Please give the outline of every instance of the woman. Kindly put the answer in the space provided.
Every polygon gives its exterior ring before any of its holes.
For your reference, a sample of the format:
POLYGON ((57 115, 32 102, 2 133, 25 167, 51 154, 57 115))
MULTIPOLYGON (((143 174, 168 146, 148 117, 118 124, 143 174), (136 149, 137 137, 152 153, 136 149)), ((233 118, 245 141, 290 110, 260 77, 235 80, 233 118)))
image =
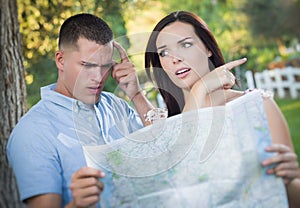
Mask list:
MULTIPOLYGON (((146 50, 145 57, 145 65, 148 76, 151 80, 151 69, 153 72, 154 80, 166 104, 169 116, 177 115, 182 112, 204 107, 223 105, 245 94, 245 92, 237 91, 231 89, 235 82, 235 77, 229 70, 246 62, 245 58, 225 64, 223 56, 213 35, 203 20, 194 14, 183 11, 171 13, 161 20, 155 27, 149 39, 146 50)), ((265 150, 278 153, 277 155, 262 162, 262 166, 266 166, 279 163, 275 168, 269 169, 266 173, 282 177, 286 185, 290 206, 300 207, 300 201, 299 197, 300 191, 300 184, 299 171, 297 159, 290 136, 287 124, 281 112, 271 96, 264 94, 264 106, 269 124, 273 144, 265 150)))

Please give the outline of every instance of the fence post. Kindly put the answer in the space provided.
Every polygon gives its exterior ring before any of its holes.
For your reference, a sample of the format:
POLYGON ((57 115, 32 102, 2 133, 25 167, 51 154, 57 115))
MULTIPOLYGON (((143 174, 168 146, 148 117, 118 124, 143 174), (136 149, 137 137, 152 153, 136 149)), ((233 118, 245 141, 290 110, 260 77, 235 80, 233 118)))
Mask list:
POLYGON ((245 74, 246 79, 248 87, 248 88, 253 89, 255 88, 254 80, 253 73, 252 71, 248 70, 247 70, 245 74))
POLYGON ((284 82, 282 80, 282 75, 284 74, 282 74, 280 69, 277 68, 273 70, 274 74, 274 79, 275 77, 274 85, 273 83, 274 88, 277 88, 277 92, 279 97, 282 98, 286 97, 285 96, 284 86, 284 82))

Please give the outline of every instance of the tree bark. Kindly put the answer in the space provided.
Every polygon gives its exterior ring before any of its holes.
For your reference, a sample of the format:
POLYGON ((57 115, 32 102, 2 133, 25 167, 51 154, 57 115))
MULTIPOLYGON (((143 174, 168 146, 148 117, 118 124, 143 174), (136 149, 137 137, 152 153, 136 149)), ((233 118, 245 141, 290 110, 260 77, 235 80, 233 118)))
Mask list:
POLYGON ((13 172, 8 163, 6 156, 6 147, 9 136, 12 130, 20 118, 26 111, 26 89, 23 62, 23 56, 21 48, 21 40, 19 28, 17 4, 17 0, 0 0, 0 45, 0 125, 1 126, 0 133, 0 207, 10 208, 25 207, 20 201, 16 181, 13 172))

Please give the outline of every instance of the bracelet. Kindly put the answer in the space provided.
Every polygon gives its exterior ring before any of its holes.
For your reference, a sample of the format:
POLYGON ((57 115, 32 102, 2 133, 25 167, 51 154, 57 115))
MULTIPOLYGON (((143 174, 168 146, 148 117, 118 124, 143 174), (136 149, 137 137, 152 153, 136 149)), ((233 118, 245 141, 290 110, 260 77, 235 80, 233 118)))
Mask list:
POLYGON ((130 100, 132 101, 141 91, 142 93, 142 89, 141 89, 137 91, 130 100))
POLYGON ((167 118, 168 116, 168 112, 167 108, 154 108, 150 110, 144 115, 144 117, 146 122, 148 122, 153 123, 153 122, 158 120, 167 118))

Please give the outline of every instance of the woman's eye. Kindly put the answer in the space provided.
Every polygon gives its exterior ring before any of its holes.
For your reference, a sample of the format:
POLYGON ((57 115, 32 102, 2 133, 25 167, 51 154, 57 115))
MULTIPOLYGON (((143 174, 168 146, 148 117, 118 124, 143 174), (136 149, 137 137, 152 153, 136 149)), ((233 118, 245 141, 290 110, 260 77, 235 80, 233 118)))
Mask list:
POLYGON ((160 57, 164 57, 168 55, 168 52, 165 50, 161 51, 160 50, 159 55, 160 57))
POLYGON ((188 48, 192 46, 192 43, 188 42, 185 42, 181 45, 185 48, 188 48))

